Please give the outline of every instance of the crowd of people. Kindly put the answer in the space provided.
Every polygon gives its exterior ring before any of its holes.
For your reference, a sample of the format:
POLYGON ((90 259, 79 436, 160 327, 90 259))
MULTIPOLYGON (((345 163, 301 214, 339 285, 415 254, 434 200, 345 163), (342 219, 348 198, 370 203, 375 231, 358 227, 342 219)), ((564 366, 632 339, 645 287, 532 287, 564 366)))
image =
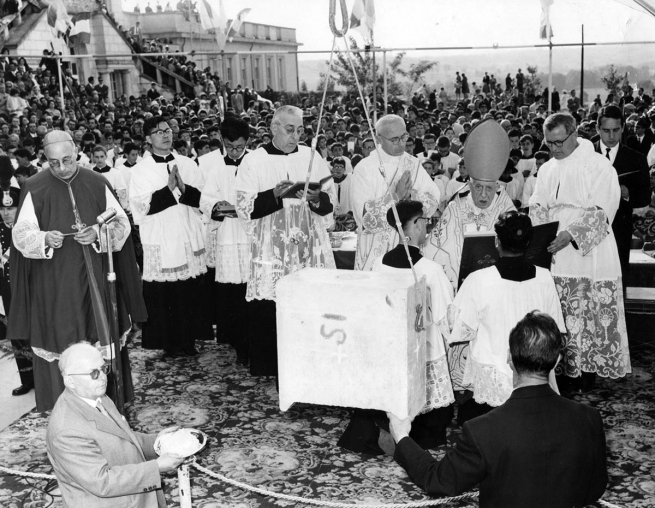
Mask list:
MULTIPOLYGON (((622 295, 635 214, 654 213, 650 179, 655 161, 655 109, 643 91, 597 109, 568 101, 569 111, 547 111, 544 98, 523 94, 523 78, 506 81, 506 91, 484 78, 480 90, 462 73, 454 101, 435 93, 414 95, 410 104, 389 96, 387 111, 372 96, 330 95, 322 106, 309 97, 297 106, 277 103, 271 107, 252 91, 205 75, 196 97, 163 96, 156 83, 141 96, 110 98, 101 78, 78 84, 70 69, 64 69, 68 86, 62 111, 55 60, 48 53, 34 69, 4 53, 1 62, 5 84, 0 84, 0 189, 2 190, 2 288, 8 335, 17 349, 22 383, 15 396, 36 388, 37 410, 49 410, 61 403, 75 406, 66 389, 87 398, 71 377, 71 361, 64 361, 69 344, 86 340, 96 345, 125 380, 130 380, 127 350, 116 351, 104 330, 112 313, 105 252, 114 251, 119 281, 117 320, 121 334, 134 336, 141 327, 143 348, 163 350, 166 358, 197 356, 196 341, 215 337, 233 346, 237 361, 255 376, 277 376, 276 282, 303 267, 335 268, 330 233, 338 230, 356 230, 355 270, 404 271, 414 264, 430 276, 434 319, 426 368, 430 379, 422 421, 411 435, 406 423, 390 415, 355 412, 340 445, 363 453, 384 453, 378 441, 388 428, 406 465, 420 454, 404 438, 419 436, 417 442, 428 448, 441 443, 457 405, 458 422, 474 433, 485 431, 467 421, 505 405, 528 378, 550 385, 548 393, 593 390, 595 376, 619 378, 631 373, 622 295), (541 367, 521 363, 519 369, 509 368, 510 333, 533 307, 549 314, 551 333, 530 332, 565 342, 548 346, 553 352, 541 367), (463 239, 468 233, 495 232, 501 261, 460 281, 463 239), (547 248, 556 261, 548 272, 524 260, 534 225, 559 221, 558 233, 547 248), (111 207, 115 212, 108 246, 98 226, 98 216, 111 207), (322 182, 306 191, 295 188, 309 173, 311 182, 322 182), (366 112, 377 113, 374 129, 366 118, 366 112), (410 262, 400 244, 409 242, 410 262), (562 354, 555 382, 554 365, 562 354)), ((603 472, 584 480, 595 498, 603 493, 603 472)), ((107 379, 98 359, 91 354, 93 381, 107 379)), ((511 351, 515 367, 525 351, 511 351)), ((147 486, 158 489, 153 468, 147 486)), ((133 392, 129 381, 123 387, 126 401, 133 392)), ((173 459, 158 469, 169 470, 173 459)))

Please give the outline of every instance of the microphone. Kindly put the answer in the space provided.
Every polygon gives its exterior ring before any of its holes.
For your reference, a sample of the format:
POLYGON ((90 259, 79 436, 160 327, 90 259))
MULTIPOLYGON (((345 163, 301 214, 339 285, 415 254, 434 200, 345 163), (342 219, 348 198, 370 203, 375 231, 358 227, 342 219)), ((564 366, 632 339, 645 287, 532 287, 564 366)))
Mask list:
POLYGON ((98 225, 101 226, 104 224, 108 224, 110 222, 116 217, 117 213, 115 209, 114 208, 110 208, 98 216, 96 220, 97 220, 98 225))

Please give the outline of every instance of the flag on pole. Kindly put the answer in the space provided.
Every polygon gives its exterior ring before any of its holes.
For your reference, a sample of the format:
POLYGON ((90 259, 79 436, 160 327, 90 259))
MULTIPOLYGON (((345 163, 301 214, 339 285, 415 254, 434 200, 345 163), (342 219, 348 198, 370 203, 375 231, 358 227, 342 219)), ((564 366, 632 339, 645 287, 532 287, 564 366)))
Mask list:
POLYGON ((202 27, 207 30, 214 30, 218 46, 220 52, 224 49, 227 39, 227 18, 222 0, 199 0, 198 5, 202 27))
POLYGON ((540 0, 542 5, 542 11, 540 19, 540 39, 548 39, 553 36, 552 27, 550 21, 550 8, 555 0, 540 0))
POLYGON ((65 34, 68 30, 72 23, 70 15, 67 12, 63 0, 51 0, 47 10, 47 22, 56 36, 60 33, 65 34))
POLYGON ((228 31, 228 41, 232 43, 234 36, 238 34, 241 27, 247 15, 251 10, 250 8, 245 8, 240 11, 237 16, 232 22, 228 31))
POLYGON ((366 39, 371 39, 373 30, 375 23, 375 13, 374 0, 355 0, 352 11, 350 21, 350 29, 357 29, 366 39))
POLYGON ((72 20, 72 27, 69 34, 69 46, 75 46, 81 44, 89 44, 90 40, 91 28, 90 24, 91 16, 91 12, 83 12, 75 15, 72 20))

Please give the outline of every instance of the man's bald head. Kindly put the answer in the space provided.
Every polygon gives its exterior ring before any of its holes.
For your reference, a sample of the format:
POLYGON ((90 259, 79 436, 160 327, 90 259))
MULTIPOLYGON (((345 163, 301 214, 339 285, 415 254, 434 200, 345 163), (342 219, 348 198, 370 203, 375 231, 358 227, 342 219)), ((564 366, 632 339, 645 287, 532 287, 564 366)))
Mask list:
POLYGON ((46 134, 43 140, 43 145, 46 150, 50 144, 51 145, 57 143, 64 143, 68 142, 74 145, 74 142, 71 136, 67 132, 60 130, 53 130, 46 134))
POLYGON ((408 136, 404 120, 398 115, 389 114, 382 117, 376 124, 376 132, 379 145, 388 155, 397 156, 402 155, 405 150, 405 146, 408 136))
POLYGON ((61 355, 59 361, 59 369, 62 376, 72 373, 77 372, 77 368, 79 364, 84 363, 90 358, 101 358, 101 354, 91 343, 84 341, 69 345, 61 355))
POLYGON ((400 125, 405 129, 405 123, 402 117, 394 114, 388 114, 379 119, 375 125, 376 133, 384 136, 390 131, 395 129, 396 127, 400 125))

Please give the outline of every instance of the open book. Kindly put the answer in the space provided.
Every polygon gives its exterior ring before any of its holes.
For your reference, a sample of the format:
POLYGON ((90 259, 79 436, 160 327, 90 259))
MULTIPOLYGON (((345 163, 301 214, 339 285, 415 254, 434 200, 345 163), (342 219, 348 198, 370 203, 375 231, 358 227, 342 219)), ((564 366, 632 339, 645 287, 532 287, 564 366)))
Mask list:
POLYGON ((213 220, 222 220, 227 217, 230 218, 236 218, 237 214, 234 205, 229 205, 223 206, 217 208, 212 211, 211 218, 213 220))
MULTIPOLYGON (((467 233, 464 237, 458 282, 459 288, 467 276, 474 271, 494 265, 500 257, 495 245, 495 231, 490 231, 467 233)), ((546 249, 556 237, 558 229, 558 222, 552 222, 534 227, 532 240, 525 255, 526 261, 543 268, 550 269, 552 258, 552 254, 546 249)))
MULTIPOLYGON (((305 186, 305 182, 304 181, 300 182, 297 182, 287 188, 280 196, 280 198, 296 198, 297 191, 303 191, 305 186)), ((333 178, 333 175, 329 175, 318 182, 309 182, 308 189, 315 190, 320 189, 324 183, 328 181, 333 178)))

